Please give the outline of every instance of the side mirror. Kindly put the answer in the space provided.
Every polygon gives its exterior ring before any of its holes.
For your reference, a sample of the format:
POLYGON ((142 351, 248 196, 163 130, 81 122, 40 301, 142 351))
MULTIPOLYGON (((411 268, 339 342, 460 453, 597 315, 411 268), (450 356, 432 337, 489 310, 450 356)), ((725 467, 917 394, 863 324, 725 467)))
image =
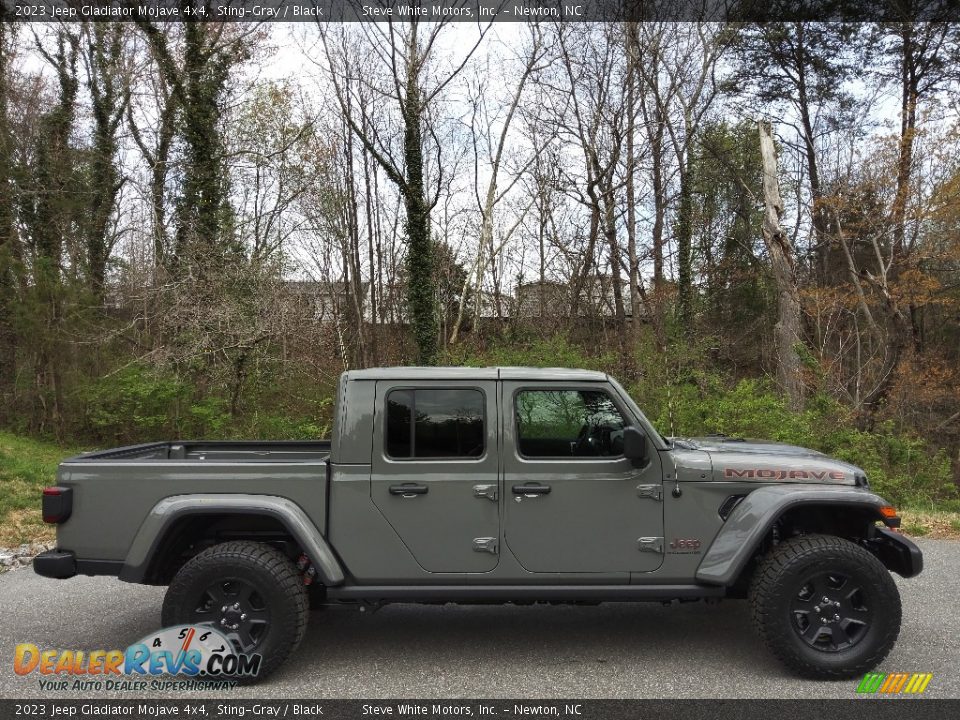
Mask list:
POLYGON ((624 456, 631 461, 635 467, 644 467, 648 462, 648 440, 645 434, 637 428, 628 425, 623 432, 624 456))

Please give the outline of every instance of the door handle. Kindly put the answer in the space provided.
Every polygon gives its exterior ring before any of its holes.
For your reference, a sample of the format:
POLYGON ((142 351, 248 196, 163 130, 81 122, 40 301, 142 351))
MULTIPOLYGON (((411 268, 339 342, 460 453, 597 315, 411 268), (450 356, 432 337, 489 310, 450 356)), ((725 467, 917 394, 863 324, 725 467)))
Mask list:
POLYGON ((428 491, 428 487, 424 485, 409 483, 408 484, 392 485, 388 488, 391 495, 397 495, 405 497, 413 497, 419 495, 425 495, 428 491))
POLYGON ((537 483, 532 483, 528 484, 512 485, 512 492, 517 495, 533 496, 538 495, 545 495, 551 492, 551 486, 537 483))

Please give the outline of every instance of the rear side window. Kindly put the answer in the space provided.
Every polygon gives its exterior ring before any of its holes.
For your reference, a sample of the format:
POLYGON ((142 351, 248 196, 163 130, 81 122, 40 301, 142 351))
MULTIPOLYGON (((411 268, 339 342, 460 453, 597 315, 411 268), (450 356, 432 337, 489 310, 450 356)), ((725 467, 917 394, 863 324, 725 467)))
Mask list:
POLYGON ((423 388, 391 390, 386 396, 386 448, 388 456, 395 458, 439 458, 480 457, 484 454, 485 438, 484 395, 477 389, 460 389, 423 388))
POLYGON ((520 454, 526 457, 615 457, 623 454, 623 429, 628 424, 608 394, 602 391, 584 390, 530 390, 518 392, 515 397, 516 428, 520 454))

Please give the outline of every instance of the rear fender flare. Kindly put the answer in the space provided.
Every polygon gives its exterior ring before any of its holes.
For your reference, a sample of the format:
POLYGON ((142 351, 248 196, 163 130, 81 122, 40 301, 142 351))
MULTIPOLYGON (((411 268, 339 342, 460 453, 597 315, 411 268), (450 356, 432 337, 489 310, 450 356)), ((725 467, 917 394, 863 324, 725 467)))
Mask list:
POLYGON ((698 566, 695 579, 706 584, 728 586, 733 585, 775 523, 786 511, 801 506, 817 506, 848 507, 869 510, 879 520, 883 519, 879 509, 890 504, 886 500, 872 492, 859 488, 839 486, 791 485, 761 487, 751 492, 735 507, 698 566))
POLYGON ((173 524, 184 517, 209 514, 256 515, 271 517, 279 521, 296 541, 314 565, 324 585, 333 586, 344 583, 343 570, 325 539, 304 511, 295 503, 284 497, 247 494, 199 494, 174 496, 163 499, 153 507, 139 529, 130 547, 119 575, 120 580, 137 583, 144 582, 154 560, 162 553, 164 540, 173 524))

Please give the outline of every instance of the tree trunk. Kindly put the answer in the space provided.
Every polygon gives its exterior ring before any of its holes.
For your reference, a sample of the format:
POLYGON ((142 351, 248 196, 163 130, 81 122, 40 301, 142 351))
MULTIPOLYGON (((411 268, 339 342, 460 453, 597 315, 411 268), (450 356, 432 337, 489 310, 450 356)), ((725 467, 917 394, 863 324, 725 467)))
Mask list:
POLYGON ((12 310, 15 290, 13 245, 17 240, 14 219, 14 191, 12 185, 12 139, 9 126, 7 82, 9 33, 13 27, 5 23, 7 11, 0 5, 0 418, 5 418, 13 389, 16 370, 16 335, 12 322, 12 310))
POLYGON ((612 290, 614 301, 615 326, 617 331, 617 341, 621 351, 623 350, 623 339, 625 328, 625 309, 622 290, 621 259, 621 250, 617 236, 615 200, 612 187, 608 187, 604 195, 604 229, 610 253, 611 275, 612 290))
POLYGON ((93 134, 92 175, 96 180, 93 185, 90 206, 90 225, 86 237, 88 274, 92 293, 97 304, 104 304, 107 265, 114 243, 110 225, 121 184, 116 162, 117 146, 117 130, 124 113, 129 96, 126 79, 122 76, 123 28, 120 24, 109 25, 96 23, 86 28, 87 87, 89 91, 93 117, 93 134))
POLYGON ((896 184, 896 190, 892 208, 893 254, 895 261, 903 255, 906 235, 906 208, 910 189, 916 121, 916 111, 918 99, 918 81, 914 64, 914 28, 912 23, 903 23, 900 28, 900 37, 902 44, 902 57, 900 62, 901 78, 901 105, 900 109, 901 129, 899 141, 896 184))
POLYGON ((239 59, 236 48, 217 47, 210 37, 214 32, 210 23, 184 23, 183 70, 179 70, 172 61, 164 32, 149 24, 143 25, 158 60, 158 67, 175 96, 180 110, 179 135, 183 138, 185 159, 181 193, 176 207, 175 262, 184 262, 193 267, 200 282, 218 272, 228 257, 237 255, 229 227, 229 209, 226 176, 223 165, 224 143, 219 124, 222 98, 231 67, 239 59))
POLYGON ((376 260, 375 247, 376 242, 373 219, 374 209, 374 198, 371 185, 369 154, 364 150, 363 157, 363 165, 365 189, 365 210, 367 230, 367 251, 370 275, 369 282, 370 331, 369 346, 369 362, 374 366, 379 363, 378 338, 378 327, 377 323, 378 315, 377 264, 376 260))
MULTIPOLYGON (((907 246, 907 209, 911 188, 920 82, 919 74, 924 71, 918 67, 915 44, 915 23, 907 22, 900 26, 900 36, 902 43, 901 76, 901 128, 898 151, 896 189, 892 210, 893 242, 891 272, 894 279, 904 269, 903 260, 909 253, 907 246)), ((917 351, 922 351, 921 310, 911 304, 908 319, 914 347, 917 351)))
MULTIPOLYGON (((667 205, 667 190, 663 166, 664 162, 665 120, 657 99, 658 91, 655 85, 652 89, 655 105, 651 117, 647 114, 645 102, 641 104, 647 129, 651 156, 651 180, 654 209, 654 220, 652 230, 653 276, 654 293, 662 290, 664 279, 664 229, 667 205)), ((652 82, 656 82, 655 74, 652 82)))
POLYGON ((803 410, 803 388, 799 350, 800 342, 800 300, 796 282, 794 253, 790 240, 781 226, 783 206, 779 188, 776 152, 770 124, 762 121, 758 124, 763 173, 764 214, 762 232, 769 255, 778 293, 778 320, 775 328, 778 375, 779 382, 786 395, 789 408, 794 411, 803 410))
POLYGON ((692 331, 692 238, 693 228, 692 224, 694 171, 692 156, 692 150, 688 147, 680 182, 680 195, 677 224, 678 301, 679 316, 685 333, 692 331))
POLYGON ((437 333, 433 271, 433 251, 429 223, 429 211, 425 194, 423 170, 422 115, 416 42, 416 33, 412 31, 408 56, 410 64, 407 72, 404 111, 404 155, 406 166, 406 180, 404 191, 408 245, 406 262, 408 274, 407 297, 410 323, 418 350, 418 365, 434 365, 437 352, 437 333))
POLYGON ((635 186, 636 158, 634 141, 636 110, 637 51, 638 47, 635 22, 627 25, 627 115, 626 138, 626 189, 629 295, 631 314, 631 335, 635 344, 639 336, 640 316, 639 261, 637 250, 636 225, 636 191, 635 186))
POLYGON ((586 286, 587 279, 593 266, 593 258, 595 251, 600 222, 600 213, 599 206, 595 201, 591 206, 589 233, 587 246, 583 254, 582 265, 575 274, 570 299, 570 319, 575 322, 580 313, 583 292, 586 286))
POLYGON ((58 31, 57 50, 54 55, 44 55, 58 76, 59 92, 56 104, 41 117, 40 145, 37 149, 33 182, 42 190, 28 231, 33 238, 34 250, 34 284, 32 290, 39 305, 39 311, 34 321, 35 336, 31 338, 40 403, 36 408, 35 427, 42 431, 52 430, 59 439, 63 432, 63 390, 61 368, 66 354, 62 347, 64 234, 76 212, 76 206, 68 202, 72 192, 71 180, 75 172, 75 156, 70 141, 75 119, 78 88, 77 71, 78 36, 66 28, 58 31))

